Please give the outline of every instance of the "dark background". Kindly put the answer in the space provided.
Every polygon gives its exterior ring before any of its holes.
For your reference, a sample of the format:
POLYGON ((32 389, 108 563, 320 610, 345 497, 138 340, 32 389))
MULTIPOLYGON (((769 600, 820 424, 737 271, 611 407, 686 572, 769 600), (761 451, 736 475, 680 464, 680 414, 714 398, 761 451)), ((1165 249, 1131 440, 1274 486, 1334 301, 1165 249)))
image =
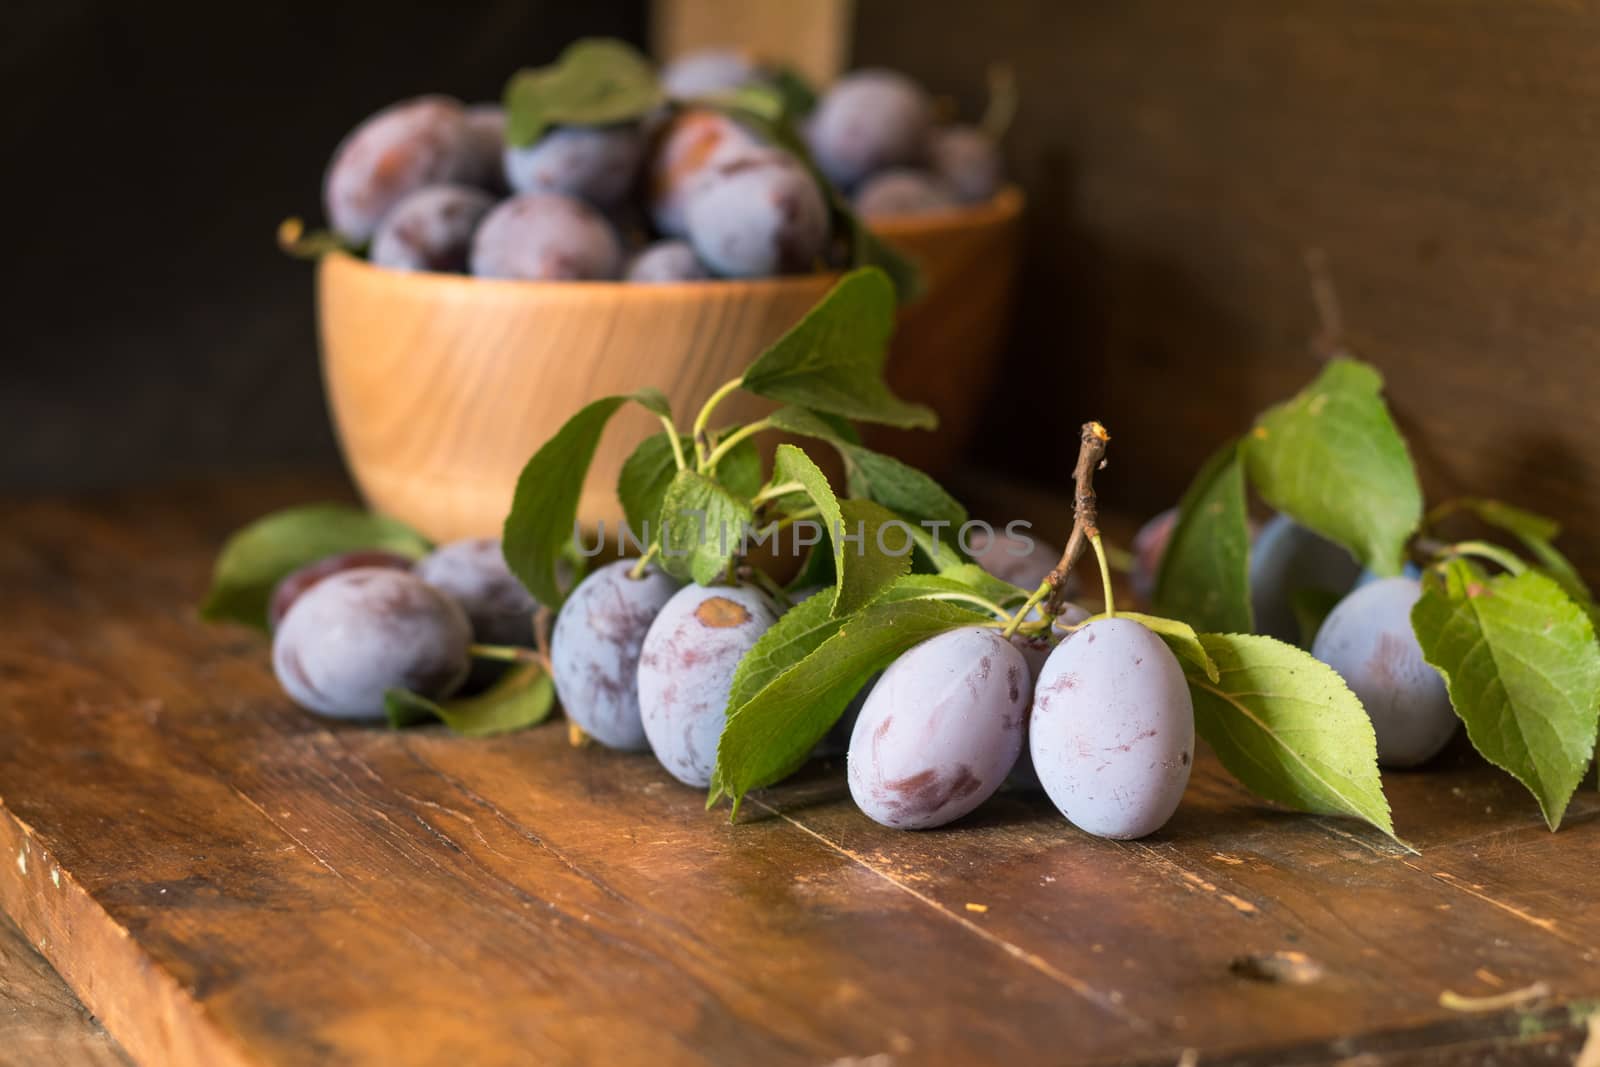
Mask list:
MULTIPOLYGON (((1600 565, 1600 64, 1600 2, 1510 5, 1494 0, 1219 0, 1199 5, 1156 0, 858 0, 853 63, 897 66, 973 110, 991 60, 1015 66, 1024 98, 1007 150, 1029 198, 1026 259, 1015 332, 971 467, 1064 491, 1079 421, 1098 416, 1112 428, 1112 469, 1099 484, 1111 506, 1150 513, 1172 501, 1208 451, 1317 372, 1307 341, 1315 326, 1303 262, 1308 247, 1325 249, 1354 348, 1381 369, 1432 499, 1468 490, 1554 513, 1570 525, 1572 553, 1594 574, 1600 565)), ((278 253, 272 231, 285 214, 316 215, 322 166, 342 132, 382 104, 425 90, 491 99, 515 67, 545 62, 577 34, 614 34, 646 44, 645 3, 279 4, 270 9, 13 1, 0 16, 7 258, 0 423, 0 489, 74 487, 336 461, 317 375, 310 268, 278 253)))
POLYGON ((292 2, 261 5, 7 0, 0 17, 0 170, 11 270, 5 271, 6 333, 0 341, 0 488, 57 489, 164 480, 255 468, 339 463, 317 371, 311 265, 290 260, 275 247, 275 227, 289 214, 318 219, 322 170, 336 143, 360 118, 397 99, 436 90, 471 101, 497 99, 510 71, 550 61, 570 39, 583 34, 622 36, 643 47, 647 19, 643 0, 579 4, 514 0, 469 3, 292 2))

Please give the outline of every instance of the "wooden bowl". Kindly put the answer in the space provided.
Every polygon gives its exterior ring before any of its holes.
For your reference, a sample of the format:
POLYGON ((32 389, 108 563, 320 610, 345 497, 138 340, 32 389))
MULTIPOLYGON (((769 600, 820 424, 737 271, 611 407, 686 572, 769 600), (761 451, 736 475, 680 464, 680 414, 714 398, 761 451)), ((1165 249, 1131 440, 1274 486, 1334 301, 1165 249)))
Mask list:
MULTIPOLYGON (((323 372, 341 448, 358 486, 372 508, 411 523, 434 540, 498 535, 520 470, 530 455, 582 404, 601 396, 653 385, 667 394, 680 421, 690 419, 712 389, 734 376, 817 302, 835 280, 833 274, 661 285, 521 282, 384 270, 346 254, 324 256, 317 274, 323 372)), ((903 310, 888 373, 899 393, 938 409, 943 424, 937 434, 894 434, 888 447, 929 468, 940 468, 959 453, 974 425, 1009 318, 1022 196, 1010 188, 988 205, 877 226, 879 233, 921 263, 926 289, 923 299, 903 310)), ((579 505, 586 525, 620 518, 613 491, 623 459, 660 424, 640 409, 620 411, 602 440, 579 505)), ((737 396, 719 409, 719 422, 747 419, 766 409, 759 401, 737 396)))

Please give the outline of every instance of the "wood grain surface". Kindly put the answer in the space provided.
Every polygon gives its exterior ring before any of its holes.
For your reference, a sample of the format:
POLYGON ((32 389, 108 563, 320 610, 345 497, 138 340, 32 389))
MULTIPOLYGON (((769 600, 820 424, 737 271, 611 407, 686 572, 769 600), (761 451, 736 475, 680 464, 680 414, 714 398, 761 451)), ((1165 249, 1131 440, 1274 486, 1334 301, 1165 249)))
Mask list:
POLYGON ((1038 796, 1004 794, 949 830, 916 834, 881 829, 852 808, 838 767, 818 766, 753 800, 739 826, 669 779, 650 758, 568 747, 560 724, 490 741, 336 726, 299 713, 275 689, 261 637, 196 621, 211 554, 229 529, 273 506, 330 495, 328 485, 289 481, 79 500, 38 499, 4 506, 0 567, 0 903, 140 1064, 180 1067, 323 1063, 401 1064, 1296 1063, 1451 1064, 1562 1062, 1582 1047, 1600 988, 1600 912, 1592 906, 1593 855, 1600 844, 1600 795, 1585 787, 1560 834, 1549 834, 1522 789, 1457 749, 1427 772, 1388 776, 1398 831, 1421 851, 1412 854, 1351 823, 1279 813, 1249 798, 1203 755, 1179 814, 1162 833, 1138 843, 1099 842, 1072 829, 1038 796), (1441 1007, 1441 995, 1500 996, 1532 987, 1526 998, 1470 1012, 1441 1007))
POLYGON ((1117 438, 1115 468, 1101 490, 1115 505, 1149 514, 1174 502, 1206 453, 1317 372, 1306 343, 1316 325, 1302 258, 1308 247, 1324 248, 1353 346, 1381 369, 1432 498, 1464 492, 1498 496, 1560 517, 1572 532, 1570 547, 1591 578, 1600 578, 1600 358, 1600 136, 1600 2, 1504 3, 1487 0, 1222 0, 1192 4, 1161 2, 878 0, 857 6, 856 63, 898 66, 978 111, 987 64, 1005 60, 1015 67, 1023 101, 1008 146, 1031 207, 1016 341, 990 400, 981 460, 1063 490, 1076 439, 1055 429, 1099 417, 1117 438))
POLYGON ((129 1062, 98 1023, 87 1012, 58 975, 12 923, 0 915, 0 1067, 126 1067, 129 1062))

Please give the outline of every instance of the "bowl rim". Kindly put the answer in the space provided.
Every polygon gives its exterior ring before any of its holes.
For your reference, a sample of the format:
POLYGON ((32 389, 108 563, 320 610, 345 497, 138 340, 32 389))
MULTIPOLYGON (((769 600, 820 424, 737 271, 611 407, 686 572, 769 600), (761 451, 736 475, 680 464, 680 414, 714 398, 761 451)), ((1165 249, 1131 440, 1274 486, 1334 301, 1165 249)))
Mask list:
MULTIPOLYGON (((437 271, 398 271, 376 266, 366 259, 340 249, 326 253, 317 266, 377 278, 396 287, 441 287, 468 286, 475 292, 536 290, 574 296, 582 293, 610 300, 623 291, 641 299, 656 298, 679 299, 690 293, 727 295, 736 292, 774 295, 810 292, 830 285, 842 275, 842 270, 746 279, 714 278, 687 281, 643 284, 616 279, 594 280, 544 280, 487 278, 437 271)), ((972 231, 1016 221, 1025 206, 1025 197, 1019 186, 1007 183, 993 198, 980 204, 964 205, 922 215, 884 218, 872 224, 875 235, 892 243, 898 238, 925 239, 931 235, 972 231)))

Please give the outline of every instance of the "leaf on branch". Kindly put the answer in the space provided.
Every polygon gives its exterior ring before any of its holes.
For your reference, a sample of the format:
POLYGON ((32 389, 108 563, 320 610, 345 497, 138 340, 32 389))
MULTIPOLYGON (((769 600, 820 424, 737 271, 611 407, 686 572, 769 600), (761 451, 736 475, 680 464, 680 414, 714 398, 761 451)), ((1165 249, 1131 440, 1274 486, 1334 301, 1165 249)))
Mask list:
POLYGON ((1198 731, 1236 778, 1257 795, 1287 807, 1316 814, 1345 815, 1362 819, 1394 838, 1392 820, 1379 775, 1375 732, 1361 704, 1336 672, 1298 648, 1265 636, 1206 633, 1198 639, 1219 670, 1216 683, 1186 665, 1198 731))
POLYGON ((748 391, 779 401, 853 419, 910 428, 933 428, 938 420, 926 406, 905 402, 891 393, 882 375, 895 320, 894 290, 886 274, 875 268, 862 268, 847 273, 806 316, 756 359, 743 375, 742 386, 748 391))
MULTIPOLYGON (((508 566, 540 603, 555 609, 565 597, 557 579, 557 565, 572 540, 582 488, 601 436, 609 420, 622 405, 632 399, 658 415, 667 412, 665 398, 655 389, 646 389, 633 394, 604 397, 591 402, 571 417, 529 460, 520 475, 503 531, 503 550, 508 566)), ((640 505, 639 496, 634 497, 635 507, 640 505)))
MULTIPOLYGON (((726 795, 734 799, 735 811, 747 791, 772 784, 797 770, 866 682, 909 648, 940 633, 974 624, 975 616, 968 610, 943 602, 915 599, 874 604, 854 617, 837 621, 838 629, 789 666, 769 679, 751 698, 736 706, 730 703, 729 718, 721 738, 710 800, 726 795)), ((819 627, 827 626, 808 612, 807 621, 819 627)), ((807 623, 794 624, 799 631, 807 623)))
POLYGON ((1468 510, 1484 522, 1514 536, 1534 558, 1537 566, 1583 607, 1593 621, 1600 621, 1600 609, 1596 606, 1591 589, 1565 555, 1556 548, 1553 542, 1560 536, 1561 526, 1554 520, 1499 501, 1481 498, 1466 498, 1453 502, 1456 508, 1468 510))
POLYGON ((1347 359, 1336 359, 1300 394, 1262 414, 1243 447, 1249 478, 1266 501, 1310 529, 1344 546, 1369 569, 1382 577, 1400 574, 1406 543, 1420 522, 1422 497, 1412 460, 1381 396, 1382 378, 1370 365, 1347 359))
POLYGON ((967 510, 930 476, 896 459, 862 446, 849 427, 803 407, 786 406, 772 413, 768 419, 777 430, 825 441, 833 446, 845 462, 851 494, 873 500, 909 521, 942 523, 949 527, 948 535, 951 539, 968 518, 967 510))
POLYGON ((775 484, 798 482, 817 509, 832 548, 834 569, 837 578, 830 613, 843 617, 857 611, 910 568, 911 556, 908 544, 902 553, 902 541, 910 537, 907 531, 884 528, 900 521, 872 501, 838 500, 822 471, 798 447, 780 444, 775 455, 772 480, 775 484))
POLYGON ((690 578, 702 585, 713 584, 726 570, 741 546, 754 517, 748 498, 735 495, 719 483, 693 470, 685 469, 675 475, 662 500, 661 521, 662 566, 668 573, 680 578, 690 578))
MULTIPOLYGON (((617 492, 629 527, 637 537, 654 536, 659 532, 661 505, 668 487, 677 473, 676 459, 667 432, 663 430, 642 440, 624 463, 619 473, 617 492)), ((679 435, 679 444, 685 455, 693 455, 693 440, 686 435, 679 435)))
POLYGON ((1468 560, 1457 558, 1426 574, 1423 594, 1412 611, 1412 624, 1427 661, 1444 675, 1453 707, 1466 726, 1469 740, 1486 759, 1508 772, 1533 793, 1550 828, 1555 830, 1593 754, 1600 711, 1600 651, 1589 615, 1553 579, 1535 571, 1490 577, 1468 560))
POLYGON ((567 47, 552 65, 518 71, 508 82, 503 96, 506 116, 505 138, 508 144, 521 147, 534 143, 553 125, 601 126, 643 118, 658 106, 664 98, 649 60, 623 41, 593 38, 578 40, 567 47))
POLYGON ((1184 620, 1200 631, 1248 633, 1254 630, 1249 589, 1249 535, 1243 466, 1236 441, 1230 441, 1207 460, 1185 493, 1160 566, 1153 601, 1158 615, 1184 620))
POLYGON ((437 702, 403 689, 391 689, 385 696, 385 709, 391 726, 399 729, 435 720, 442 721, 453 733, 468 737, 483 737, 520 730, 545 721, 555 705, 554 684, 538 662, 528 662, 512 667, 489 689, 475 696, 437 702))

